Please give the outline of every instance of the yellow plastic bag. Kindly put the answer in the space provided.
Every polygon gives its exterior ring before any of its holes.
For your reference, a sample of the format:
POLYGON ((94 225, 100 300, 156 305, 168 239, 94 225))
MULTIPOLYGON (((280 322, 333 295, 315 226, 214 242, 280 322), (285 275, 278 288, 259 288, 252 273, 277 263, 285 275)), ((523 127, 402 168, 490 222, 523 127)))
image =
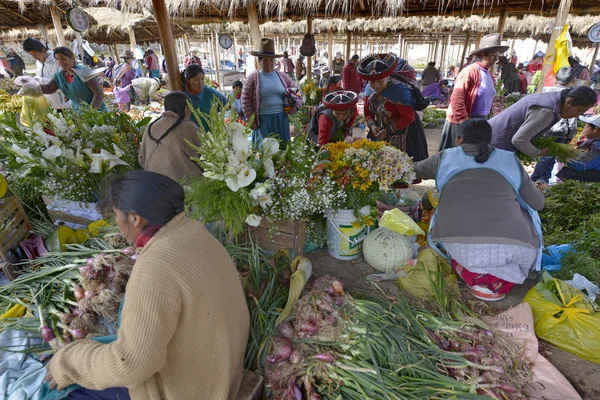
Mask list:
POLYGON ((21 124, 29 127, 33 126, 37 122, 41 122, 45 120, 47 115, 49 111, 49 107, 46 100, 44 96, 37 97, 23 96, 23 104, 20 116, 20 120, 21 124))
POLYGON ((410 236, 425 235, 425 234, 415 221, 402 211, 398 209, 393 209, 384 212, 379 222, 379 227, 384 227, 405 236, 410 236))
POLYGON ((426 299, 430 298, 434 296, 434 291, 432 285, 437 283, 439 271, 443 274, 445 281, 445 290, 448 291, 458 292, 459 288, 458 284, 458 280, 451 267, 446 260, 433 250, 429 248, 420 252, 417 257, 417 265, 406 265, 400 269, 404 272, 397 280, 398 285, 404 290, 417 298, 426 299))
POLYGON ((592 302, 581 292, 563 281, 551 278, 548 274, 544 273, 543 281, 539 283, 528 292, 524 299, 531 307, 534 319, 535 332, 538 337, 551 343, 584 359, 600 364, 600 314, 596 305, 592 302))

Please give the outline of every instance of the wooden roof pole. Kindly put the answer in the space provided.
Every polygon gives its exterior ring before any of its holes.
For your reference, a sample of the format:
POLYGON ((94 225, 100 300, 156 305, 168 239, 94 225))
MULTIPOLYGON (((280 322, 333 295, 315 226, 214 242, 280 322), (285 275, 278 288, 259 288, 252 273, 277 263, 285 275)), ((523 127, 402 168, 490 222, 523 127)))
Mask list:
POLYGON ((233 34, 233 52, 234 66, 234 70, 237 70, 238 68, 238 50, 237 52, 238 46, 237 37, 235 31, 233 34))
POLYGON ((451 52, 452 42, 451 44, 452 39, 452 35, 448 33, 448 42, 446 45, 444 53, 443 66, 444 70, 443 72, 443 76, 448 70, 451 62, 451 58, 452 56, 451 52))
POLYGON ((175 44, 168 12, 166 7, 165 0, 152 0, 153 7, 155 14, 155 18, 157 22, 162 45, 164 50, 164 54, 166 62, 169 81, 169 86, 171 91, 182 91, 182 84, 179 69, 179 65, 177 61, 177 56, 175 48, 175 44))
POLYGON ((113 43, 112 46, 113 46, 113 50, 115 54, 115 60, 117 64, 117 65, 121 64, 121 60, 118 48, 118 44, 117 43, 113 43))
POLYGON ((358 48, 359 44, 359 36, 357 32, 355 32, 354 35, 354 54, 358 54, 359 52, 358 48))
POLYGON ((552 30, 546 53, 540 78, 538 85, 537 92, 541 93, 547 76, 554 63, 556 54, 555 47, 556 40, 562 32, 563 28, 566 23, 569 11, 572 6, 573 0, 561 0, 558 8, 554 26, 552 30))
POLYGON ((439 47, 441 40, 439 39, 435 41, 435 48, 434 52, 433 61, 434 62, 437 64, 438 64, 438 59, 439 47))
POLYGON ((477 35, 476 41, 475 48, 479 48, 480 47, 480 43, 483 35, 482 32, 478 32, 477 35))
POLYGON ((328 67, 330 71, 332 70, 333 52, 333 28, 330 28, 328 34, 328 67))
MULTIPOLYGON (((467 50, 469 46, 470 35, 470 31, 467 31, 463 49, 460 61, 459 62, 459 66, 460 70, 462 70, 465 63, 465 59, 467 55, 467 50)), ((477 39, 477 43, 476 48, 478 48, 480 41, 481 37, 481 33, 478 33, 477 39)))
POLYGON ((66 46, 66 41, 64 35, 60 14, 58 12, 56 5, 52 4, 50 7, 51 14, 53 23, 57 38, 58 46, 66 46))
POLYGON ((400 54, 402 43, 402 37, 401 32, 398 36, 398 55, 400 58, 400 54))
POLYGON ((259 48, 262 36, 260 29, 256 4, 254 1, 250 1, 247 6, 248 22, 250 30, 250 36, 252 40, 252 44, 255 50, 258 50, 259 48))
POLYGON ((216 75, 216 79, 220 86, 222 84, 221 79, 220 69, 221 65, 219 52, 220 48, 218 41, 218 35, 216 30, 211 30, 211 39, 212 37, 211 44, 213 53, 214 67, 216 75))
MULTIPOLYGON (((306 75, 307 79, 308 80, 312 79, 312 70, 313 58, 314 57, 311 56, 307 57, 306 75)), ((312 34, 312 16, 309 15, 307 18, 307 32, 308 34, 312 34)))
POLYGON ((589 71, 593 71, 597 59, 598 53, 600 47, 600 43, 596 43, 595 48, 590 65, 589 66, 589 71))
POLYGON ((504 31, 507 15, 507 10, 506 5, 501 12, 499 16, 498 25, 498 32, 500 35, 502 39, 504 31))
POLYGON ((130 44, 130 48, 132 51, 136 49, 137 45, 135 34, 135 33, 132 27, 131 26, 127 28, 130 44))
POLYGON ((346 56, 345 60, 348 61, 350 60, 351 54, 351 48, 352 36, 352 32, 350 31, 347 32, 346 45, 346 56))

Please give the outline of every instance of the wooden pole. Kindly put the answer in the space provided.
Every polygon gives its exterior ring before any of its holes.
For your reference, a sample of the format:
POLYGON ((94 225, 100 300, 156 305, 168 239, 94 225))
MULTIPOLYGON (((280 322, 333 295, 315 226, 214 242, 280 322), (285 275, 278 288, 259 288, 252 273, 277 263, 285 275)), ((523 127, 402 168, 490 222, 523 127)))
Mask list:
POLYGON ((359 48, 358 50, 359 44, 359 37, 358 33, 355 32, 354 35, 354 54, 359 54, 359 48))
MULTIPOLYGON (((307 75, 307 80, 310 80, 312 77, 312 62, 313 58, 314 57, 311 56, 307 57, 307 67, 306 65, 307 70, 306 77, 307 75)), ((308 34, 312 34, 312 16, 309 15, 307 18, 307 32, 308 34)))
POLYGON ((359 54, 359 55, 362 59, 362 53, 364 42, 364 35, 361 34, 360 37, 359 54))
MULTIPOLYGON (((462 70, 464 65, 466 56, 467 50, 469 46, 470 35, 470 31, 467 31, 463 49, 459 65, 460 70, 462 70)), ((480 37, 481 33, 478 33, 478 41, 480 41, 480 37)))
POLYGON ((183 41, 185 52, 186 55, 189 54, 190 50, 190 45, 189 38, 188 34, 184 34, 182 39, 183 41))
POLYGON ((409 45, 408 41, 405 41, 404 45, 403 54, 403 58, 408 59, 409 45))
POLYGON ((480 43, 483 35, 482 32, 478 32, 477 35, 475 47, 478 48, 480 47, 480 43))
POLYGON ((128 27, 127 29, 128 31, 130 43, 130 48, 132 51, 135 50, 137 45, 136 40, 135 34, 132 27, 128 27))
POLYGON ((238 68, 238 53, 237 49, 238 49, 237 37, 235 31, 233 34, 233 40, 234 66, 234 70, 237 70, 238 68))
POLYGON ((330 28, 328 34, 328 67, 330 71, 332 70, 333 56, 333 28, 330 28))
POLYGON ((82 64, 83 63, 84 57, 84 53, 85 51, 83 47, 83 38, 81 34, 81 33, 76 31, 75 33, 79 55, 81 59, 82 64))
POLYGON ((51 4, 50 9, 53 23, 57 38, 58 46, 66 46, 66 42, 63 31, 62 26, 61 18, 56 6, 51 4))
POLYGON ((402 36, 400 33, 398 36, 398 56, 401 57, 400 53, 401 51, 402 40, 402 36))
POLYGON ((593 72, 595 64, 597 59, 598 53, 600 47, 600 43, 596 43, 592 58, 589 67, 589 71, 592 72, 593 72))
POLYGON ((113 47, 115 55, 115 60, 117 64, 117 65, 121 63, 121 60, 119 52, 118 45, 117 43, 113 43, 113 47))
POLYGON ((437 63, 438 60, 437 55, 438 57, 438 52, 439 48, 440 40, 436 40, 435 44, 435 48, 433 57, 433 61, 437 63))
POLYGON ((562 31, 567 19, 569 11, 572 6, 573 0, 561 0, 557 12, 554 25, 551 34, 544 60, 542 71, 538 85, 537 92, 541 93, 547 76, 554 63, 556 54, 555 47, 556 40, 562 31))
POLYGON ((502 39, 505 26, 506 23, 507 13, 506 5, 502 10, 499 16, 498 25, 498 33, 500 34, 501 38, 502 39))
POLYGON ((350 31, 347 32, 346 45, 346 55, 345 59, 346 61, 350 60, 351 54, 351 50, 352 32, 350 31))
POLYGON ((452 36, 450 33, 448 36, 448 42, 445 48, 444 57, 444 75, 446 74, 449 68, 451 57, 451 49, 452 43, 451 45, 452 36))
POLYGON ((217 83, 218 81, 220 85, 220 62, 218 52, 218 38, 215 31, 211 29, 211 46, 213 62, 213 67, 215 71, 217 83))
POLYGON ((167 66, 170 90, 173 91, 182 91, 182 84, 179 69, 179 65, 177 61, 177 55, 175 49, 172 30, 168 12, 166 7, 165 0, 152 0, 153 7, 158 27, 162 45, 165 52, 164 54, 167 66))
POLYGON ((515 39, 511 39, 510 42, 511 42, 509 52, 509 56, 508 58, 511 63, 512 57, 512 56, 514 48, 515 43, 515 39))
POLYGON ((256 4, 254 1, 250 1, 247 6, 248 19, 248 23, 250 28, 250 35, 252 39, 252 44, 255 49, 258 49, 259 47, 262 35, 261 34, 256 4))

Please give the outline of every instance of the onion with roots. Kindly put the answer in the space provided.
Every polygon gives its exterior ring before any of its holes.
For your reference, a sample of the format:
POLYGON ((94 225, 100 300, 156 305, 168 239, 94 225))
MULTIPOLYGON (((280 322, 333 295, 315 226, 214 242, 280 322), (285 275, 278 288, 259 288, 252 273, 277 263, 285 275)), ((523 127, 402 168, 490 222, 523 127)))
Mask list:
POLYGON ((285 338, 289 339, 293 339, 295 331, 291 323, 289 322, 283 322, 278 327, 280 335, 285 338))
POLYGON ((290 340, 285 338, 279 338, 275 340, 274 347, 274 355, 276 355, 278 359, 284 361, 288 359, 292 353, 293 349, 292 344, 290 340))
POLYGON ((76 340, 84 339, 87 335, 87 333, 84 329, 72 328, 69 330, 70 335, 76 340))
POLYGON ((41 334, 44 341, 49 342, 55 338, 54 332, 53 331, 50 327, 46 326, 43 326, 41 330, 41 334))
POLYGON ((76 300, 79 301, 85 297, 85 293, 84 289, 79 286, 76 286, 74 290, 74 295, 76 300))
POLYGON ((127 256, 131 256, 136 253, 136 249, 132 247, 128 247, 121 250, 121 253, 127 256))

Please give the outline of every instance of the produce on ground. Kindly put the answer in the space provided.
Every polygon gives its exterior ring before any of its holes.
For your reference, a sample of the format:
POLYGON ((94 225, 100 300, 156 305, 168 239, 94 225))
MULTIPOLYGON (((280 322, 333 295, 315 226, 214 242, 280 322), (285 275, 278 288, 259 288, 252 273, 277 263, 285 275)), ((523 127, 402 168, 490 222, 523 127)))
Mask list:
POLYGON ((529 363, 525 360, 522 348, 508 339, 504 334, 491 331, 480 321, 474 318, 451 318, 448 313, 435 314, 421 307, 412 307, 403 296, 392 300, 376 298, 366 300, 353 298, 345 291, 342 283, 333 277, 325 276, 308 283, 305 294, 295 303, 293 317, 279 325, 277 335, 273 338, 272 349, 266 360, 265 373, 272 398, 300 400, 335 399, 438 399, 456 398, 467 399, 521 399, 525 397, 523 392, 532 375, 529 363))
POLYGON ((386 273, 392 273, 400 267, 405 265, 407 261, 413 258, 413 248, 412 244, 405 236, 383 227, 380 227, 369 233, 365 239, 363 245, 363 253, 365 260, 370 265, 377 270, 386 273))
POLYGON ((574 273, 579 273, 595 283, 600 285, 600 210, 598 206, 600 202, 600 183, 586 183, 573 180, 569 180, 563 183, 552 186, 547 192, 545 207, 540 213, 543 229, 545 245, 573 244, 575 251, 564 256, 561 270, 552 273, 554 277, 565 280, 570 280, 574 273))
POLYGON ((17 91, 21 88, 19 86, 15 85, 14 80, 15 79, 7 78, 0 78, 0 90, 3 91, 17 91))
MULTIPOLYGON (((556 157, 559 162, 565 163, 569 160, 578 157, 582 152, 569 144, 557 143, 552 137, 540 137, 532 141, 532 143, 536 148, 541 149, 548 147, 549 149, 549 155, 556 157)), ((517 150, 517 156, 523 165, 531 165, 536 163, 537 159, 529 156, 517 150)))
POLYGON ((425 126, 434 126, 440 123, 443 123, 446 118, 446 109, 437 108, 434 106, 429 106, 424 110, 423 117, 422 121, 425 126))
MULTIPOLYGON (((23 104, 23 96, 12 95, 3 90, 0 89, 0 111, 11 113, 17 113, 21 112, 23 104)), ((4 81, 6 79, 0 79, 0 82, 4 81)))
POLYGON ((119 234, 107 233, 101 237, 91 238, 83 245, 70 245, 68 251, 49 253, 31 262, 22 275, 12 282, 0 287, 0 310, 10 309, 15 303, 24 306, 28 311, 25 317, 0 320, 0 329, 14 329, 27 332, 34 337, 41 335, 44 343, 28 349, 28 352, 37 353, 58 349, 74 340, 115 333, 118 311, 131 270, 137 256, 136 248, 126 247, 126 242, 119 234))

